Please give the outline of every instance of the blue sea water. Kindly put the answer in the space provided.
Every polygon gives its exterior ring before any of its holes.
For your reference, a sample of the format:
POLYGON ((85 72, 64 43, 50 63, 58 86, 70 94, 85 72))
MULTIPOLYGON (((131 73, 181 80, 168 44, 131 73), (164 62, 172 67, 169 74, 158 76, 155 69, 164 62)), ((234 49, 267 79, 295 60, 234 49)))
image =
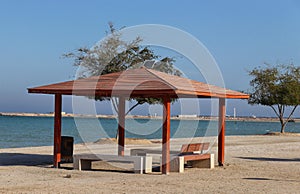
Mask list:
MULTIPOLYGON (((53 145, 53 129, 54 119, 50 117, 29 117, 7 116, 0 116, 0 148, 26 147, 29 146, 40 146, 53 145)), ((112 137, 116 137, 117 123, 116 119, 92 118, 78 118, 64 117, 62 121, 62 135, 75 137, 74 138, 75 143, 90 142, 94 142, 101 138, 112 137)), ((217 136, 217 121, 172 120, 171 121, 171 138, 189 137, 210 136, 217 136)), ((126 137, 135 138, 139 138, 154 139, 161 138, 161 125, 162 121, 159 119, 126 119, 126 137)), ((251 135, 264 134, 270 131, 280 131, 280 124, 277 122, 260 122, 238 121, 226 121, 226 135, 251 135)), ((300 123, 288 123, 286 129, 287 132, 296 132, 300 133, 300 123)))

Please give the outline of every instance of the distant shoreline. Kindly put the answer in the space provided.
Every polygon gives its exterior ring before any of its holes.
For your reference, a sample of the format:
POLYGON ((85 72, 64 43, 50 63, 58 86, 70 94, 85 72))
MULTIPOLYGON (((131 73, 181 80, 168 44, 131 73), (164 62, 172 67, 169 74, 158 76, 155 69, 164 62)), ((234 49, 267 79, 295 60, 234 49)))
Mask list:
MULTIPOLYGON (((264 122, 278 122, 278 118, 266 117, 258 117, 254 118, 250 117, 235 117, 237 118, 230 117, 226 117, 226 121, 243 121, 264 122)), ((54 117, 54 113, 20 113, 4 112, 0 112, 0 116, 9 116, 30 117, 54 117)), ((80 114, 66 113, 62 113, 62 117, 72 117, 93 118, 105 118, 109 119, 116 118, 118 117, 115 115, 92 115, 80 114)), ((217 120, 218 117, 214 116, 208 116, 188 117, 190 116, 184 117, 172 116, 171 119, 174 120, 217 120)), ((126 118, 141 119, 160 119, 163 117, 159 116, 154 116, 134 115, 127 115, 126 118)), ((293 121, 298 122, 300 122, 300 118, 294 118, 293 121)))

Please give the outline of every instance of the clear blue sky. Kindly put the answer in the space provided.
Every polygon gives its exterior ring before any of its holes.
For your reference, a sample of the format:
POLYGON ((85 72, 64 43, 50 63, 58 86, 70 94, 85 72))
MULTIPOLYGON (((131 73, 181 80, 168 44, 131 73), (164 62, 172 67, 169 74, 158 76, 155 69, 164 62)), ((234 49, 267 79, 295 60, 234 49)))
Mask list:
MULTIPOLYGON (((234 1, 230 0, 224 1, 219 0, 205 1, 180 1, 170 0, 142 1, 138 0, 126 1, 60 1, 50 0, 46 1, 32 0, 21 1, 15 0, 2 0, 0 8, 0 51, 1 55, 0 88, 1 94, 0 99, 0 112, 53 112, 53 96, 28 94, 26 88, 41 85, 68 80, 74 75, 75 70, 70 60, 61 59, 61 55, 81 46, 91 46, 103 37, 109 21, 114 22, 117 27, 145 24, 161 24, 173 26, 188 32, 201 41, 209 50, 216 60, 223 74, 226 87, 235 90, 247 90, 249 86, 249 77, 246 71, 260 65, 264 62, 275 63, 281 62, 286 63, 293 61, 295 65, 300 65, 300 3, 296 0, 276 0, 234 1)), ((270 116, 275 115, 267 108, 257 106, 253 107, 242 101, 228 101, 228 114, 232 114, 232 110, 235 106, 240 115, 248 115, 252 114, 270 116)), ((64 111, 71 112, 71 101, 67 97, 64 102, 64 111)), ((102 113, 106 111, 107 105, 103 105, 102 113)), ((298 110, 296 115, 300 115, 298 110)))

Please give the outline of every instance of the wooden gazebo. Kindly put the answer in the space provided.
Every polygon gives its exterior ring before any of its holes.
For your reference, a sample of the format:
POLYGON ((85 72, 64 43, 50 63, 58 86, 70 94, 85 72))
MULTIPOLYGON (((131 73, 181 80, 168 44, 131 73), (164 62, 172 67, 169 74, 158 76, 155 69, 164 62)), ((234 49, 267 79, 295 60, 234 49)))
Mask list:
POLYGON ((61 122, 62 100, 62 95, 94 96, 105 97, 119 97, 118 114, 118 130, 119 128, 118 151, 118 155, 124 155, 125 133, 125 100, 131 98, 143 97, 148 98, 159 98, 163 99, 163 116, 162 139, 162 174, 168 174, 170 168, 169 164, 170 158, 170 105, 171 99, 178 98, 219 98, 219 124, 218 147, 218 162, 221 167, 224 163, 225 155, 225 116, 226 112, 225 101, 226 98, 239 99, 246 99, 250 96, 246 94, 188 79, 145 68, 133 69, 120 72, 70 81, 37 87, 27 89, 29 93, 36 93, 51 94, 55 95, 54 128, 54 167, 58 167, 61 160, 61 122))

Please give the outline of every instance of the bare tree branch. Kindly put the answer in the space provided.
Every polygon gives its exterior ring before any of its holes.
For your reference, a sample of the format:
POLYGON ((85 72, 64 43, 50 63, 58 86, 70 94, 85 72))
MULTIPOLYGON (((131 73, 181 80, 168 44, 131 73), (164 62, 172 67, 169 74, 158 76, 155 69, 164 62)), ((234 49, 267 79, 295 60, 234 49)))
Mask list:
POLYGON ((272 106, 270 106, 274 111, 278 118, 280 118, 279 112, 278 114, 276 110, 273 106, 272 106))
POLYGON ((298 106, 297 104, 295 107, 294 105, 294 107, 286 120, 284 124, 286 124, 290 119, 294 112, 298 106))
POLYGON ((128 115, 130 112, 131 111, 136 107, 141 104, 138 102, 128 110, 125 115, 128 115))

